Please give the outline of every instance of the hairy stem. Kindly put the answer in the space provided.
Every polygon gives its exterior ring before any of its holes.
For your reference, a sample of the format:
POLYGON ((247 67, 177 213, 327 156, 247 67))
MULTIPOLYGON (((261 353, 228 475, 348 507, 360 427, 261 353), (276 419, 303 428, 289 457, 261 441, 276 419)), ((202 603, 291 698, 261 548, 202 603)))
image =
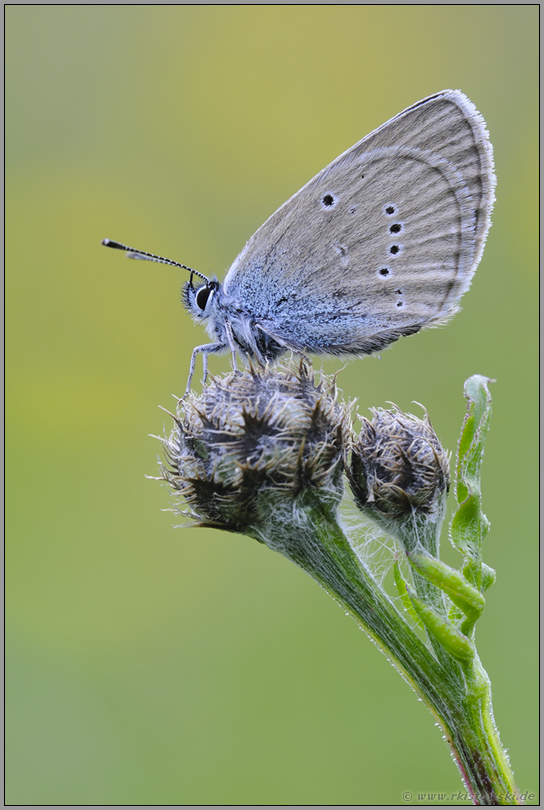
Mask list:
POLYGON ((408 625, 389 598, 362 565, 338 523, 335 507, 308 493, 303 506, 305 523, 288 526, 284 520, 276 524, 272 518, 256 527, 254 536, 285 555, 313 577, 340 605, 346 609, 383 652, 426 704, 441 726, 474 804, 481 805, 513 805, 522 804, 508 761, 494 726, 489 681, 477 657, 463 668, 464 678, 458 678, 458 662, 451 660, 452 666, 444 666, 408 625))

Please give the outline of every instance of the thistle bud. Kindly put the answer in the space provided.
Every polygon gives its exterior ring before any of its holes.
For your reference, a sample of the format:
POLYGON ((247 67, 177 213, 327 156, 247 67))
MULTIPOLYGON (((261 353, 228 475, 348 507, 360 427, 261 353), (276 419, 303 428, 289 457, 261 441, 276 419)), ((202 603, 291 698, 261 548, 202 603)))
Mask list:
POLYGON ((333 382, 322 379, 316 384, 308 366, 302 361, 298 370, 288 365, 275 369, 250 367, 241 373, 237 371, 211 381, 199 396, 193 393, 183 402, 175 420, 175 427, 164 445, 168 466, 162 466, 162 476, 191 508, 184 514, 204 525, 255 535, 254 526, 278 517, 278 503, 293 513, 302 494, 310 490, 338 502, 341 497, 344 446, 348 422, 346 410, 337 404, 333 382))
POLYGON ((372 409, 373 420, 363 419, 360 433, 353 443, 349 479, 358 506, 392 533, 405 539, 405 521, 418 515, 441 524, 450 480, 448 455, 441 446, 427 416, 422 420, 410 414, 404 414, 396 407, 390 410, 372 409))

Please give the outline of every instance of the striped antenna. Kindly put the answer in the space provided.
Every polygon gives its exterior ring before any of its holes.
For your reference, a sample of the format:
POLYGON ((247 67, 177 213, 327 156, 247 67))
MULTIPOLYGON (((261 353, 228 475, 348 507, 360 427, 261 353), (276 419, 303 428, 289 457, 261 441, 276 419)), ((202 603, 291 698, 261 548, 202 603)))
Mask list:
POLYGON ((107 239, 103 239, 101 244, 108 247, 125 251, 128 258, 155 262, 177 267, 189 271, 191 274, 190 282, 192 286, 192 278, 194 274, 199 277, 209 284, 210 280, 203 274, 187 266, 171 260, 146 252, 135 249, 115 241, 107 239))

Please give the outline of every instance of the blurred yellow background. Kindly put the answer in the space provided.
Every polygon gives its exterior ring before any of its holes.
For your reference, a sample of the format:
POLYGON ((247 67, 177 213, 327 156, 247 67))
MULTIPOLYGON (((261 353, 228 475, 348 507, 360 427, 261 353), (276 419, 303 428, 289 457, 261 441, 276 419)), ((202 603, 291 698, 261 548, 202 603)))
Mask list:
MULTIPOLYGON (((431 716, 384 658, 328 596, 292 564, 246 537, 193 528, 174 530, 168 491, 143 476, 156 473, 157 441, 147 436, 171 427, 159 405, 171 408, 184 389, 192 347, 205 339, 179 303, 184 271, 126 259, 99 246, 101 238, 111 237, 221 277, 251 234, 286 199, 340 153, 402 109, 444 88, 462 89, 486 118, 494 148, 498 180, 496 208, 486 250, 461 312, 447 327, 402 340, 380 357, 353 361, 338 380, 346 398, 358 397, 360 411, 392 401, 408 411, 423 402, 444 445, 454 451, 464 411, 463 380, 476 372, 493 378, 494 412, 483 471, 484 508, 492 524, 483 559, 499 573, 478 629, 478 648, 493 685, 495 717, 521 789, 537 793, 537 344, 537 157, 538 5, 220 5, 15 5, 7 6, 7 615, 8 669, 7 804, 401 804, 403 793, 462 791, 461 780, 431 716)), ((211 372, 229 370, 227 356, 211 359, 211 372)), ((330 373, 342 363, 326 361, 330 373)))

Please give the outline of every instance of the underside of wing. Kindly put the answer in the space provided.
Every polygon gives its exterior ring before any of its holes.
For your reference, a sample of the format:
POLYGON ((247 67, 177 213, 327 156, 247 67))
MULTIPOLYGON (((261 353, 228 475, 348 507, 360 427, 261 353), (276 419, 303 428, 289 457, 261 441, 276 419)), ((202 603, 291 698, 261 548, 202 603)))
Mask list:
POLYGON ((446 91, 416 104, 395 117, 339 157, 275 212, 252 237, 227 274, 224 285, 225 294, 243 306, 263 331, 294 349, 320 353, 368 353, 423 327, 442 322, 456 311, 457 302, 469 285, 483 250, 494 194, 493 155, 483 120, 468 99, 458 91, 446 91))

